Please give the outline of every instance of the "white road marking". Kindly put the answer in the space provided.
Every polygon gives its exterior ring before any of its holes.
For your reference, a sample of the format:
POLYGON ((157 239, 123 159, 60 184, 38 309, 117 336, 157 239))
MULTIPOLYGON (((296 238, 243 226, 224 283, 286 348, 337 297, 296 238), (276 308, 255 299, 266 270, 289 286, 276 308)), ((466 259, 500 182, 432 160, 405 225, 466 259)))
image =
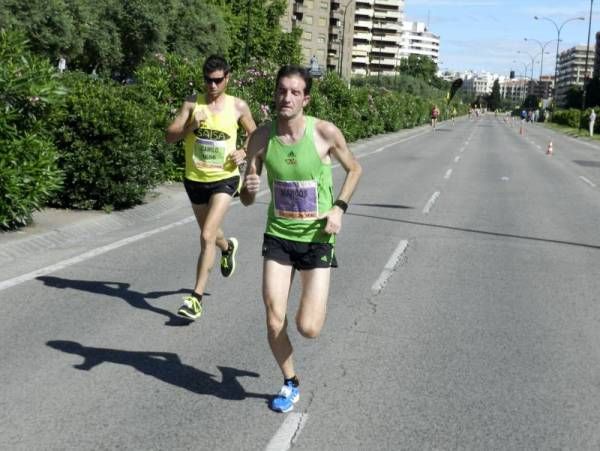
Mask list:
MULTIPOLYGON (((366 153, 360 154, 355 156, 356 159, 360 159, 380 152, 388 148, 396 145, 413 139, 422 136, 427 133, 419 133, 387 144, 380 147, 372 151, 366 153)), ((332 167, 338 167, 341 165, 337 164, 332 167)))
POLYGON ((74 264, 82 262, 110 251, 140 240, 181 225, 187 224, 195 220, 194 216, 190 216, 182 220, 142 233, 117 241, 107 245, 96 248, 72 258, 67 259, 52 265, 47 266, 37 270, 0 282, 0 291, 6 289, 37 277, 58 271, 74 264))
POLYGON ((383 289, 389 278, 393 272, 399 260, 405 251, 408 245, 408 240, 401 240, 396 248, 390 257, 383 270, 378 278, 372 286, 371 291, 374 294, 378 294, 383 289))
MULTIPOLYGON (((9 279, 0 282, 0 291, 4 290, 44 275, 50 274, 76 264, 106 253, 124 246, 141 240, 176 227, 194 222, 195 216, 189 216, 183 219, 158 228, 125 238, 120 240, 88 251, 76 256, 19 276, 9 279)), ((268 193, 270 190, 261 190, 255 197, 260 197, 268 193)), ((240 200, 234 200, 231 205, 239 204, 240 200)))
POLYGON ((592 187, 596 187, 596 184, 595 184, 591 181, 585 177, 584 176, 580 176, 579 178, 592 187))
POLYGON ((272 438, 265 449, 265 451, 285 451, 289 450, 296 440, 305 424, 308 418, 308 414, 296 413, 288 413, 283 423, 272 438))
POLYGON ((452 173, 452 169, 448 169, 444 176, 444 179, 449 179, 452 173))
MULTIPOLYGON (((27 281, 32 280, 38 277, 52 273, 111 251, 170 229, 182 225, 195 221, 195 216, 190 216, 183 219, 161 227, 117 241, 113 243, 90 250, 79 255, 13 278, 0 281, 0 291, 13 287, 27 281)), ((371 152, 357 156, 358 159, 381 151, 395 145, 424 135, 426 133, 419 133, 385 145, 371 152)), ((267 194, 270 190, 263 190, 256 194, 257 198, 267 194)), ((231 203, 232 206, 241 203, 237 200, 231 203)), ((341 167, 339 163, 332 166, 332 168, 341 167)))
POLYGON ((454 159, 454 162, 457 163, 460 159, 461 157, 460 156, 456 156, 454 159))
POLYGON ((435 202, 438 197, 439 197, 440 193, 439 191, 436 191, 431 197, 428 201, 423 210, 424 215, 425 214, 428 214, 431 208, 435 202))

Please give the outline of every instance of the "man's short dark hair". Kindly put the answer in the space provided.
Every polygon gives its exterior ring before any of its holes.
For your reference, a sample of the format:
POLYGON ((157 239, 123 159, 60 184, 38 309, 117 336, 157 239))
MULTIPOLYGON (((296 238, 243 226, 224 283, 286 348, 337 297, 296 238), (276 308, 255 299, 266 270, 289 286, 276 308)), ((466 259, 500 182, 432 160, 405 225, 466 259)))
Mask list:
POLYGON ((305 82, 304 94, 309 95, 311 90, 312 84, 312 78, 308 70, 302 66, 294 65, 285 65, 280 68, 277 74, 276 79, 276 89, 279 85, 279 82, 281 78, 293 76, 298 76, 302 78, 305 82))
POLYGON ((210 55, 206 60, 203 66, 203 74, 207 75, 213 72, 221 70, 223 71, 225 75, 229 74, 230 70, 230 66, 224 58, 220 56, 216 55, 210 55))

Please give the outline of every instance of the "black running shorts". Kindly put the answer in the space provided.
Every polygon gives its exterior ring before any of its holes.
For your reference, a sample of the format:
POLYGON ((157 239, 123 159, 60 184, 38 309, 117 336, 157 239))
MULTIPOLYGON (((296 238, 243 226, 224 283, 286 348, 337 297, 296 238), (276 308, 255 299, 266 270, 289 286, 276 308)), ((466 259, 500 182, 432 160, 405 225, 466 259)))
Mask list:
POLYGON ((190 201, 194 204, 208 204, 210 198, 213 194, 220 193, 225 193, 230 195, 234 198, 237 193, 240 180, 240 176, 235 176, 230 178, 221 180, 214 182, 200 182, 184 179, 184 186, 190 201))
POLYGON ((337 268, 338 266, 333 245, 328 243, 309 243, 293 241, 284 239, 270 235, 264 233, 264 239, 262 249, 262 256, 266 259, 270 259, 285 264, 291 264, 295 269, 302 270, 308 270, 318 268, 337 268))

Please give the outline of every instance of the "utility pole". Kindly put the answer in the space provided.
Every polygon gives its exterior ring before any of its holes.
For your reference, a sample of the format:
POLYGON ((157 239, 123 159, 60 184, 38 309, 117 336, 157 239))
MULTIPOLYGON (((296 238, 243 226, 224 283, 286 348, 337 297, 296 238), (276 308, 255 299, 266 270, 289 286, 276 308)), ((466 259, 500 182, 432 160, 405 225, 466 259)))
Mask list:
POLYGON ((582 118, 581 117, 585 108, 586 96, 587 89, 588 69, 588 65, 590 46, 591 23, 592 15, 593 4, 593 0, 590 0, 590 9, 589 18, 588 33, 585 63, 582 94, 582 101, 580 113, 579 129, 581 129, 582 118))

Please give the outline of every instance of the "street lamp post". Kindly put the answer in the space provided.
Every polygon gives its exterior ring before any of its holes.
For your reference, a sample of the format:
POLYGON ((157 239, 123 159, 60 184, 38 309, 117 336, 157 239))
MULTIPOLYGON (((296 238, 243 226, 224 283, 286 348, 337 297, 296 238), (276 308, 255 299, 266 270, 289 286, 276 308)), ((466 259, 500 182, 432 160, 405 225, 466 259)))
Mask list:
POLYGON ((554 102, 556 102, 557 85, 558 83, 557 77, 559 53, 560 34, 563 27, 566 23, 577 20, 585 20, 585 17, 577 17, 568 19, 563 22, 560 26, 553 20, 547 17, 534 16, 534 20, 546 20, 552 23, 555 27, 557 31, 557 38, 556 53, 555 68, 554 85, 553 94, 554 102))
POLYGON ((521 61, 515 60, 511 61, 514 63, 519 63, 523 65, 524 69, 525 70, 523 75, 526 80, 527 80, 528 76, 527 77, 527 73, 529 70, 529 64, 527 64, 521 61))
POLYGON ((540 44, 541 52, 542 52, 540 66, 540 81, 541 81, 543 70, 543 54, 544 56, 546 46, 555 41, 553 40, 548 41, 544 43, 543 43, 536 39, 528 38, 524 38, 524 41, 530 42, 528 41, 536 42, 539 46, 540 44))
MULTIPOLYGON (((588 33, 586 53, 584 73, 582 95, 582 100, 581 113, 582 115, 585 108, 586 94, 587 89, 586 88, 586 82, 588 78, 588 65, 590 44, 591 24, 592 13, 593 5, 593 0, 590 0, 590 9, 589 18, 588 33)), ((581 119, 579 123, 581 129, 581 119)))
POLYGON ((527 55, 531 60, 531 73, 530 80, 533 81, 533 67, 535 63, 535 57, 533 56, 529 53, 525 51, 518 50, 517 53, 527 55))
POLYGON ((245 53, 244 60, 245 58, 245 63, 248 64, 249 60, 249 45, 251 34, 251 16, 252 0, 248 0, 247 5, 247 33, 245 47, 245 53))
POLYGON ((340 53, 340 66, 339 71, 340 77, 344 78, 343 77, 343 67, 345 36, 345 31, 347 22, 346 21, 346 16, 349 10, 353 9, 351 8, 350 7, 353 0, 349 0, 346 5, 344 10, 342 30, 341 48, 340 53))

